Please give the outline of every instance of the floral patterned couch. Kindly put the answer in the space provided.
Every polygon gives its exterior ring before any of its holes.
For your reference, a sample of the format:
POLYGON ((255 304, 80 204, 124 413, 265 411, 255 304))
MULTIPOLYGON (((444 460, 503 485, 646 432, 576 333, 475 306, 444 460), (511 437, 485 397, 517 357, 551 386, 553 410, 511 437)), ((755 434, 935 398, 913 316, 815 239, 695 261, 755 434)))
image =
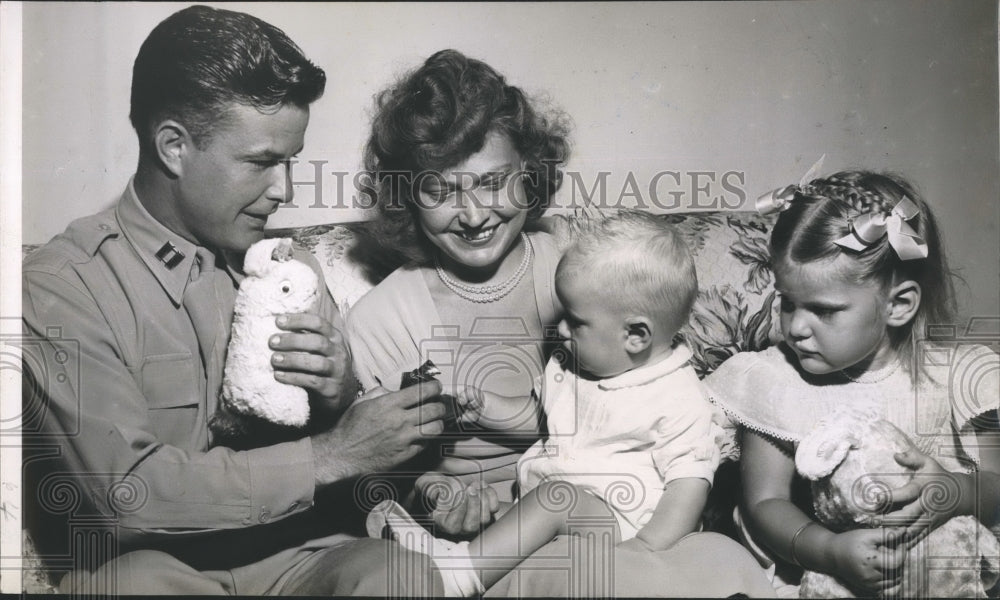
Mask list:
MULTIPOLYGON (((696 369, 701 376, 708 374, 730 356, 741 351, 763 349, 776 339, 777 331, 773 308, 774 298, 772 274, 768 266, 767 243, 773 217, 760 216, 755 212, 703 212, 662 215, 664 219, 674 225, 684 236, 694 254, 699 281, 699 296, 684 336, 693 351, 696 369)), ((328 287, 344 314, 376 283, 380 276, 378 263, 366 261, 364 255, 369 247, 358 241, 365 239, 365 224, 303 228, 288 232, 300 246, 307 248, 316 256, 324 270, 328 287)))
MULTIPOLYGON (((676 226, 683 234, 694 254, 699 281, 699 294, 689 323, 682 333, 693 352, 695 368, 701 376, 711 373, 718 365, 737 352, 763 349, 778 340, 775 296, 772 274, 768 266, 767 241, 774 217, 763 217, 754 212, 705 212, 663 215, 664 219, 676 226)), ((387 271, 372 254, 364 223, 310 227, 278 232, 274 235, 290 235, 296 243, 312 252, 324 270, 328 287, 344 315, 387 271)), ((706 528, 734 535, 730 517, 738 492, 734 458, 738 458, 738 450, 731 445, 723 449, 724 458, 731 459, 720 467, 706 513, 706 528)), ((29 592, 53 592, 40 560, 33 554, 30 538, 25 534, 23 588, 29 592)), ((29 253, 35 247, 25 246, 24 253, 29 253)))

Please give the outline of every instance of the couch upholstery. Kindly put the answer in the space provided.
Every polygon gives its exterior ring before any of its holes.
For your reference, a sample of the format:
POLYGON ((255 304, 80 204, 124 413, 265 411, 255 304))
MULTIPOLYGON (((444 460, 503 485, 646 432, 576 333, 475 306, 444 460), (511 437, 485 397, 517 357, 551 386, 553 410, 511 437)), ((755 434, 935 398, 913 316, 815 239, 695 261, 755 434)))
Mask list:
MULTIPOLYGON (((689 324, 682 333, 693 352, 695 369, 703 376, 711 372, 727 358, 740 351, 761 350, 778 339, 772 276, 767 259, 767 238, 774 217, 762 217, 752 212, 707 212, 664 215, 665 219, 681 231, 693 251, 699 280, 699 293, 689 324)), ((344 315, 386 272, 378 257, 372 256, 366 224, 313 226, 271 234, 292 236, 296 244, 311 251, 322 266, 329 289, 344 315)), ((706 528, 733 534, 729 518, 737 490, 735 471, 731 462, 720 467, 706 514, 706 528)), ((28 592, 52 592, 40 559, 32 551, 30 536, 25 535, 23 587, 28 592)), ((723 447, 723 456, 731 461, 739 456, 731 437, 723 447)), ((24 246, 25 256, 38 246, 24 246)))

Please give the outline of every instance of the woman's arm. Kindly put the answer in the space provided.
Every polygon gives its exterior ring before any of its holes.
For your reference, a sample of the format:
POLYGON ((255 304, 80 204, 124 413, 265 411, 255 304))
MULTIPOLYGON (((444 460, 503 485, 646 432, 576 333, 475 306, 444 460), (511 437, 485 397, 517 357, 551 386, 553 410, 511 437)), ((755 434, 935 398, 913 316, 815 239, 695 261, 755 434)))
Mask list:
POLYGON ((791 489, 795 471, 792 457, 770 440, 745 429, 743 436, 741 467, 743 489, 742 508, 754 537, 783 559, 808 569, 836 576, 849 586, 870 595, 894 589, 898 584, 896 577, 887 578, 886 574, 898 569, 905 557, 905 549, 893 545, 903 531, 876 528, 835 534, 809 518, 791 502, 791 489))
POLYGON ((460 422, 473 423, 487 429, 512 433, 521 433, 537 436, 540 424, 540 416, 539 403, 534 394, 523 396, 506 396, 470 387, 465 387, 451 391, 456 397, 463 412, 459 417, 460 422))

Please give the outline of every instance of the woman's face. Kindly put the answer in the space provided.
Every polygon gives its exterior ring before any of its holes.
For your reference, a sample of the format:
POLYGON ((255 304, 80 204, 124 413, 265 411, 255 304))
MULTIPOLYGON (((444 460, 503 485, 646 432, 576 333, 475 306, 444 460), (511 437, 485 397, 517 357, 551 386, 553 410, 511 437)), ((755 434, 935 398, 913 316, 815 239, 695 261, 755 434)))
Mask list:
POLYGON ((529 209, 522 181, 521 157, 505 134, 491 132, 487 137, 483 148, 461 163, 437 176, 422 174, 414 183, 419 185, 417 199, 419 225, 426 236, 440 251, 442 264, 454 271, 488 269, 498 266, 514 245, 525 223, 529 209))

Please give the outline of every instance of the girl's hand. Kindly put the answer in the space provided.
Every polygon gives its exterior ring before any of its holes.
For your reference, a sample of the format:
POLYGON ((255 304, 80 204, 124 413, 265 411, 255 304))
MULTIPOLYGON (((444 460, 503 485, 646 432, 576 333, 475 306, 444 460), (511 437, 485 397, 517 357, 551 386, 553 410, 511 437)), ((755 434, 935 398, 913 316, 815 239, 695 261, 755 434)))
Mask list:
POLYGON ((901 465, 916 471, 913 480, 907 484, 891 491, 892 505, 902 507, 883 516, 883 524, 904 527, 906 544, 911 547, 932 531, 955 516, 963 514, 962 506, 970 500, 973 490, 968 489, 968 481, 960 474, 947 472, 937 461, 915 449, 911 449, 905 452, 897 453, 894 458, 901 465))
POLYGON ((837 534, 833 539, 831 549, 834 564, 833 575, 839 578, 849 587, 866 596, 879 595, 887 596, 898 592, 901 581, 901 567, 907 552, 906 548, 898 544, 903 532, 902 528, 876 528, 855 530, 837 534))

